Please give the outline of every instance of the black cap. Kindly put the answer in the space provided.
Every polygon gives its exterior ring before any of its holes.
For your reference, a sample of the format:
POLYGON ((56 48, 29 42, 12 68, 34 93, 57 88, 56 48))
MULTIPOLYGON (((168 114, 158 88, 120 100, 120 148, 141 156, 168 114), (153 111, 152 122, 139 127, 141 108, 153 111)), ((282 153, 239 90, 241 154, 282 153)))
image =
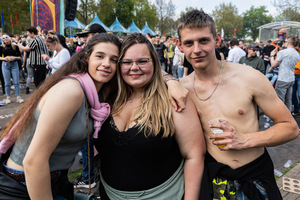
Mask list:
POLYGON ((248 46, 248 49, 259 48, 259 46, 254 43, 250 43, 248 46))
POLYGON ((95 24, 91 24, 87 25, 85 29, 81 32, 80 32, 76 34, 80 37, 82 37, 86 34, 91 33, 106 33, 106 30, 101 25, 94 23, 95 24))

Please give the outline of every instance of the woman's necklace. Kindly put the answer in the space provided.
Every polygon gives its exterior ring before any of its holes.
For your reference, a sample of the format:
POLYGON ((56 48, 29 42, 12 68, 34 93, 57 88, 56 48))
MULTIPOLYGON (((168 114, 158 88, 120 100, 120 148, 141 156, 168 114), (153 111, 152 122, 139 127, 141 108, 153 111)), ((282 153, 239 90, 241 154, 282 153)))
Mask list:
POLYGON ((195 80, 195 72, 194 75, 193 88, 195 93, 197 97, 200 101, 205 101, 209 99, 211 99, 209 98, 213 95, 217 88, 219 84, 221 75, 222 73, 223 65, 223 61, 221 61, 221 66, 218 80, 214 89, 212 92, 208 97, 203 99, 199 97, 196 91, 194 86, 195 80))

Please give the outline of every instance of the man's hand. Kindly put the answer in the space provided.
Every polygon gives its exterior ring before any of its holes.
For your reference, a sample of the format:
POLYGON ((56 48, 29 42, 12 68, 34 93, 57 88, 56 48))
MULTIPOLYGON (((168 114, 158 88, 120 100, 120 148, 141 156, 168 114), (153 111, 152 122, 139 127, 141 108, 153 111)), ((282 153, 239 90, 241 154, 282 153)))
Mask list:
POLYGON ((249 148, 247 144, 247 134, 241 134, 232 126, 227 122, 224 124, 222 124, 218 126, 212 126, 209 128, 219 128, 223 130, 223 133, 214 134, 209 137, 212 141, 213 144, 219 146, 226 145, 218 149, 223 151, 234 150, 241 150, 247 148, 249 148))
POLYGON ((184 110, 186 105, 186 102, 188 94, 188 90, 183 87, 177 80, 170 80, 166 82, 167 86, 168 86, 168 90, 169 98, 171 102, 173 107, 174 107, 177 112, 180 112, 184 110))

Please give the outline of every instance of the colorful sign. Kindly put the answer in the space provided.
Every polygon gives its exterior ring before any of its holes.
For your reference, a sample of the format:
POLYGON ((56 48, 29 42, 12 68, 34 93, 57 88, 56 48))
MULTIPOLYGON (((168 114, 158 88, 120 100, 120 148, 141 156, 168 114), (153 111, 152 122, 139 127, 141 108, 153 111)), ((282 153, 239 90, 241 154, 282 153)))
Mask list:
POLYGON ((55 30, 58 34, 63 34, 64 22, 64 5, 63 0, 31 0, 31 4, 30 8, 31 12, 31 22, 32 26, 36 26, 34 27, 40 26, 42 30, 44 29, 51 30, 55 30))

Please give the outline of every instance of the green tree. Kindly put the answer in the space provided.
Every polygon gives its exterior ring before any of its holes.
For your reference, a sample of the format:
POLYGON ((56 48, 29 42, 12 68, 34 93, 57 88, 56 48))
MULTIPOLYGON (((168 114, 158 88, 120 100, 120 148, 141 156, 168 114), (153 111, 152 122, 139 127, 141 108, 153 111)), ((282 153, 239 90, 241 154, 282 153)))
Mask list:
POLYGON ((278 9, 282 11, 288 9, 286 8, 291 8, 296 10, 299 11, 300 9, 300 0, 273 0, 273 5, 278 9))
POLYGON ((283 15, 288 18, 292 21, 296 21, 300 22, 300 13, 298 9, 296 8, 289 7, 291 8, 287 8, 282 11, 282 15, 283 15))
POLYGON ((134 6, 134 1, 132 0, 115 0, 115 12, 116 16, 120 22, 124 27, 128 27, 131 23, 133 18, 134 18, 133 10, 134 6))
POLYGON ((156 0, 157 13, 158 17, 157 27, 161 34, 169 34, 175 33, 176 29, 176 27, 174 30, 174 26, 175 22, 173 18, 174 18, 175 14, 175 10, 176 8, 172 1, 173 0, 169 0, 168 4, 165 0, 156 0))
POLYGON ((100 9, 97 9, 98 13, 97 11, 98 16, 103 23, 107 26, 109 26, 114 22, 115 18, 115 11, 114 13, 115 7, 114 0, 101 0, 98 7, 100 9))
POLYGON ((236 6, 231 3, 228 4, 222 3, 220 5, 215 7, 215 10, 213 10, 212 15, 214 19, 216 24, 216 28, 219 30, 223 29, 224 31, 224 37, 227 38, 233 38, 234 36, 234 31, 236 28, 236 34, 237 38, 241 38, 240 39, 244 37, 243 22, 243 17, 238 14, 238 10, 236 6))
POLYGON ((30 8, 30 0, 15 0, 13 1, 6 1, 2 3, 0 3, 0 11, 2 11, 4 16, 5 25, 3 28, 1 24, 2 31, 9 34, 9 33, 16 34, 20 34, 24 31, 25 31, 27 27, 31 25, 30 8), (16 13, 18 13, 18 23, 19 25, 17 27, 16 20, 16 13), (13 23, 13 27, 11 26, 10 17, 12 17, 13 23))
POLYGON ((98 1, 96 0, 78 0, 78 4, 79 4, 77 11, 76 16, 77 17, 79 21, 81 21, 85 24, 89 24, 95 16, 96 14, 96 10, 98 9, 97 4, 98 1))
POLYGON ((244 13, 243 26, 245 30, 247 35, 251 36, 252 40, 255 41, 259 35, 259 31, 257 28, 262 25, 272 22, 273 18, 272 16, 265 14, 269 11, 267 11, 265 6, 261 6, 256 8, 253 6, 251 6, 250 10, 249 10, 244 13))
POLYGON ((134 21, 135 23, 141 30, 145 24, 146 21, 148 25, 153 31, 157 24, 158 16, 157 17, 156 7, 153 3, 152 5, 148 0, 135 0, 134 7, 134 14, 135 12, 134 21))

